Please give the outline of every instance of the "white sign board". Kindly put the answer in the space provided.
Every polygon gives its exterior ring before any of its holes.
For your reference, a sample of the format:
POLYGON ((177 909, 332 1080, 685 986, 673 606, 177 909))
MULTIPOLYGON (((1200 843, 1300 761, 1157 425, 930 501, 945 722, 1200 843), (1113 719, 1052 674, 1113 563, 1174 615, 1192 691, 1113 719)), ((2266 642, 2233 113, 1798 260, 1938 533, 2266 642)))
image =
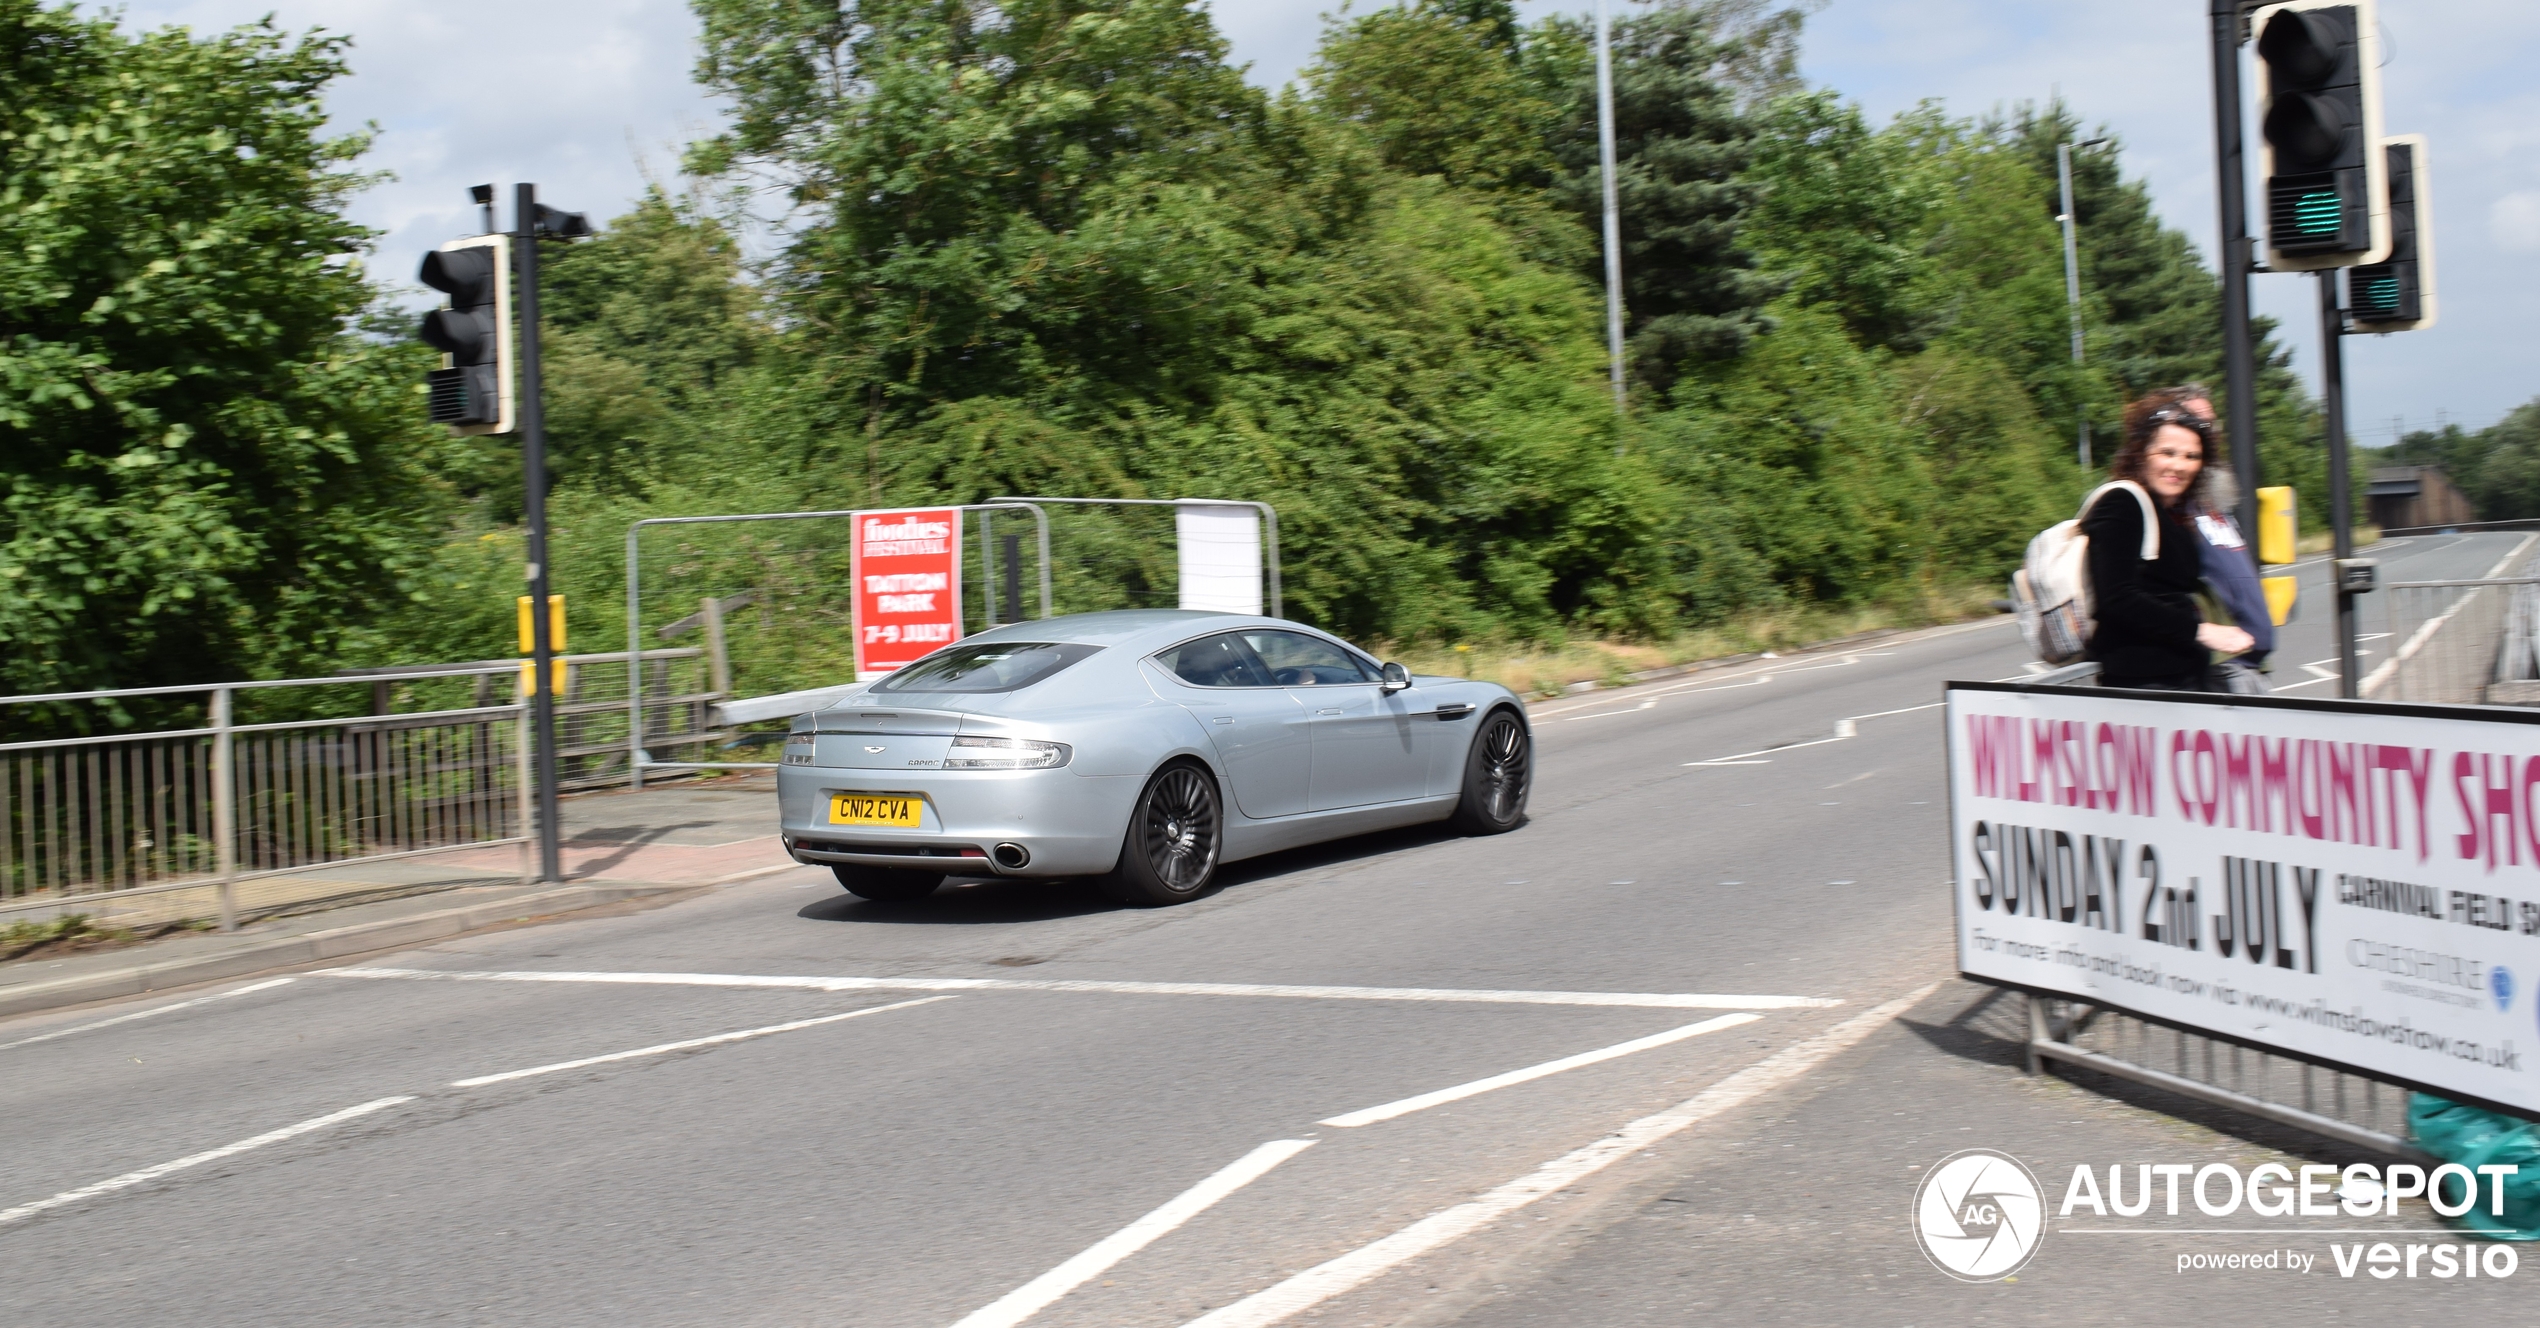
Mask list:
POLYGON ((1250 506, 1184 503, 1175 507, 1179 557, 1179 608, 1258 615, 1263 612, 1261 533, 1261 512, 1250 506))
POLYGON ((1954 896, 1960 970, 1968 976, 2071 997, 2443 1093, 2530 1112, 2540 1109, 2540 830, 2540 714, 2274 698, 2164 697, 1954 682, 1947 693, 1954 896))

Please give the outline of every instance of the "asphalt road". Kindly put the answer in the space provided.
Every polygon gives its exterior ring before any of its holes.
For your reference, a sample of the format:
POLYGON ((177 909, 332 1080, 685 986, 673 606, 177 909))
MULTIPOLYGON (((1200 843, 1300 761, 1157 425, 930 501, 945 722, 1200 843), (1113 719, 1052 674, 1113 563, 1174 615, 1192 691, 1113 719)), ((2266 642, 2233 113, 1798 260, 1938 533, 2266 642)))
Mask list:
MULTIPOLYGON (((856 901, 810 868, 758 878, 667 906, 463 938, 357 965, 0 1023, 0 1324, 1035 1324, 1304 1323, 2089 1322, 2364 1313, 2503 1323, 2526 1299, 2523 1282, 2338 1279, 2322 1235, 2277 1240, 2317 1258, 2312 1272, 2176 1274, 2177 1252, 2266 1242, 2174 1232, 2054 1236, 2017 1283, 1962 1286, 1919 1254, 1905 1218, 1919 1171, 1963 1146, 2008 1148, 2056 1187, 2076 1162, 2350 1159, 2240 1121, 2017 1070, 2016 1004, 1952 978, 1939 709, 1943 681, 2021 674, 2017 635, 2001 620, 1555 703, 1538 712, 1540 774, 1530 825, 1492 840, 1400 832, 1239 865, 1214 896, 1173 910, 1123 910, 1078 887, 971 883, 911 905, 856 901), (1491 1078, 1608 1049, 1616 1054, 1493 1087, 1491 1078)), ((2407 551, 2413 577, 2475 559, 2475 543, 2407 551)), ((2393 1238, 2444 1239, 2421 1215, 2393 1238)))

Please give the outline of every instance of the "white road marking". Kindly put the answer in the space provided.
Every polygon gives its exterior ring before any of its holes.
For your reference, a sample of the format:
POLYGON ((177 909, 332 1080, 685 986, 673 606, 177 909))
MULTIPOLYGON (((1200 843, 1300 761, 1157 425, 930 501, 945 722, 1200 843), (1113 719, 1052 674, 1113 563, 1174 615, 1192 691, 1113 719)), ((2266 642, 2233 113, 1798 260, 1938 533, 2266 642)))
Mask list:
POLYGON ((936 996, 773 1025, 571 1060, 518 1070, 452 1081, 451 1087, 469 1088, 625 1060, 742 1041, 945 1000, 954 997, 936 996))
POLYGON ((1297 1274, 1276 1285, 1190 1321, 1184 1328, 1264 1328, 1356 1288, 1397 1266, 1446 1245, 1534 1201, 1575 1184, 1619 1160, 1705 1120, 1788 1085, 1880 1029, 1938 988, 1936 983, 1861 1014, 1733 1074, 1672 1109, 1634 1121, 1602 1139, 1556 1159, 1477 1198, 1439 1212, 1364 1247, 1297 1274))
POLYGON ((1536 1004, 1544 1005, 1752 1010, 1835 1007, 1843 1003, 1840 999, 1795 996, 1408 988, 1217 983, 902 977, 887 978, 626 972, 416 970, 378 967, 348 967, 319 971, 317 975, 362 978, 467 981, 548 982, 800 989, 823 991, 878 990, 949 991, 1050 991, 1107 994, 1195 995, 1282 998, 1536 1004))
POLYGON ((1174 1229, 1312 1145, 1314 1140, 1279 1140, 1266 1143, 1125 1227, 989 1305, 961 1319, 952 1328, 1011 1328, 1174 1229))
POLYGON ((1761 1015, 1743 1013, 1726 1015, 1595 1050, 1318 1121, 1319 1125, 1341 1128, 1353 1128, 1388 1120, 1443 1104, 1661 1046, 1704 1034, 1759 1021, 1761 1015))
POLYGON ((197 1154, 131 1172, 44 1199, 0 1211, 0 1225, 6 1225, 52 1209, 144 1183, 180 1171, 276 1143, 414 1100, 414 1096, 404 1095, 375 1100, 197 1154))
POLYGON ((1686 767, 1768 764, 1769 760, 1745 759, 1765 756, 1769 753, 1775 753, 1850 739, 1858 736, 1857 724, 1860 720, 1912 713, 1941 707, 1947 703, 1943 702, 1908 707, 1848 717, 1836 721, 1834 737, 1790 744, 1727 757, 1682 763, 1686 767))
POLYGON ((1761 764, 1770 762, 1744 759, 1780 752, 1849 740, 1843 736, 1796 743, 1720 758, 1682 763, 1688 767, 1733 764, 1761 764))
POLYGON ((22 1039, 0 1045, 1 1051, 104 1028, 276 987, 291 983, 294 979, 286 977, 264 981, 225 991, 22 1039))
POLYGON ((1947 702, 1938 702, 1858 715, 1849 717, 1853 720, 1884 717, 1943 707, 1947 702))

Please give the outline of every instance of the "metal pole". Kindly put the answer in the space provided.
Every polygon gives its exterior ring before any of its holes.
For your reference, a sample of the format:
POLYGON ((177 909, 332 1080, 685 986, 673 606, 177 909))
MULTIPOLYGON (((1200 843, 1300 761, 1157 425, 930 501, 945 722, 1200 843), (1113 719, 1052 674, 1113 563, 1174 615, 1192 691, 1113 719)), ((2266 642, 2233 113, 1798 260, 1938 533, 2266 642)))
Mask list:
POLYGON ((238 872, 237 849, 237 820, 233 720, 233 694, 230 688, 215 688, 211 697, 213 810, 216 868, 219 878, 217 902, 219 928, 223 933, 236 931, 235 883, 238 872))
MULTIPOLYGON (((2081 310, 2077 250, 2077 222, 2073 192, 2070 143, 2059 143, 2057 147, 2061 204, 2060 222, 2063 234, 2072 362, 2079 367, 2084 361, 2085 343, 2081 310)), ((2076 411, 2080 416, 2077 428, 2077 457, 2079 465, 2086 470, 2092 465, 2087 411, 2076 411)))
MULTIPOLYGON (((532 715, 540 880, 562 881, 551 659, 553 647, 550 619, 550 570, 547 564, 546 467, 540 357, 536 186, 523 182, 516 186, 515 217, 517 227, 519 334, 520 358, 516 409, 523 437, 527 578, 532 610, 532 715)), ((630 668, 629 688, 641 686, 630 668)))
MULTIPOLYGON (((1601 188, 1603 200, 1603 235, 1607 297, 1607 322, 1611 386, 1618 415, 1624 414, 1626 403, 1623 343, 1622 263, 1617 173, 1616 123, 1612 78, 1610 15, 1607 0, 1598 0, 1596 61, 1601 188)), ((1619 438, 1615 450, 1622 451, 1619 438)))
POLYGON ((1002 625, 998 611, 996 552, 992 523, 993 513, 982 509, 977 515, 980 531, 981 582, 983 597, 982 620, 992 627, 1002 625))
POLYGON ((529 708, 521 707, 515 725, 515 777, 521 840, 518 855, 520 880, 525 885, 537 881, 532 856, 531 827, 535 820, 535 810, 533 753, 534 745, 529 708))
POLYGON ((2256 491, 2261 483, 2257 449, 2256 373, 2249 295, 2251 256, 2246 213, 2239 56, 2243 0, 2209 0, 2215 101, 2227 435, 2240 495, 2235 514, 2241 530, 2257 530, 2256 491))
POLYGON ((642 791, 645 764, 650 758, 643 744, 645 716, 641 687, 633 685, 641 666, 640 625, 640 578, 638 536, 644 522, 640 520, 629 526, 626 543, 626 620, 627 640, 626 668, 629 681, 629 718, 628 753, 631 790, 642 791))
POLYGON ((2342 341, 2345 321, 2338 297, 2336 269, 2324 269, 2316 273, 2321 305, 2321 332, 2323 345, 2322 406, 2328 452, 2330 517, 2333 535, 2332 578, 2336 588, 2336 632, 2340 664, 2339 695, 2350 700, 2359 696, 2359 673, 2356 636, 2354 593, 2347 588, 2345 569, 2353 554, 2350 481, 2342 379, 2342 341))

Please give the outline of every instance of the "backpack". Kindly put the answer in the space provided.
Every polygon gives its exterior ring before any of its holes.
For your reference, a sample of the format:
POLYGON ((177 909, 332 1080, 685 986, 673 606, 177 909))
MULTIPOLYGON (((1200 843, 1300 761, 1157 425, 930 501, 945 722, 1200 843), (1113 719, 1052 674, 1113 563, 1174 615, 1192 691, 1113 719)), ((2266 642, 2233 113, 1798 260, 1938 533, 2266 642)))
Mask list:
POLYGON ((2025 641, 2043 663, 2060 666, 2081 660, 2095 627, 2087 558, 2088 538, 2079 531, 2080 520, 2104 494, 2119 488, 2132 493, 2143 509, 2144 533, 2141 555, 2146 562, 2159 558, 2159 518, 2149 494, 2135 481, 2116 480, 2098 487, 2085 499, 2076 518, 2061 522, 2036 535, 2028 545, 2022 568, 2013 575, 2010 595, 2025 641))

